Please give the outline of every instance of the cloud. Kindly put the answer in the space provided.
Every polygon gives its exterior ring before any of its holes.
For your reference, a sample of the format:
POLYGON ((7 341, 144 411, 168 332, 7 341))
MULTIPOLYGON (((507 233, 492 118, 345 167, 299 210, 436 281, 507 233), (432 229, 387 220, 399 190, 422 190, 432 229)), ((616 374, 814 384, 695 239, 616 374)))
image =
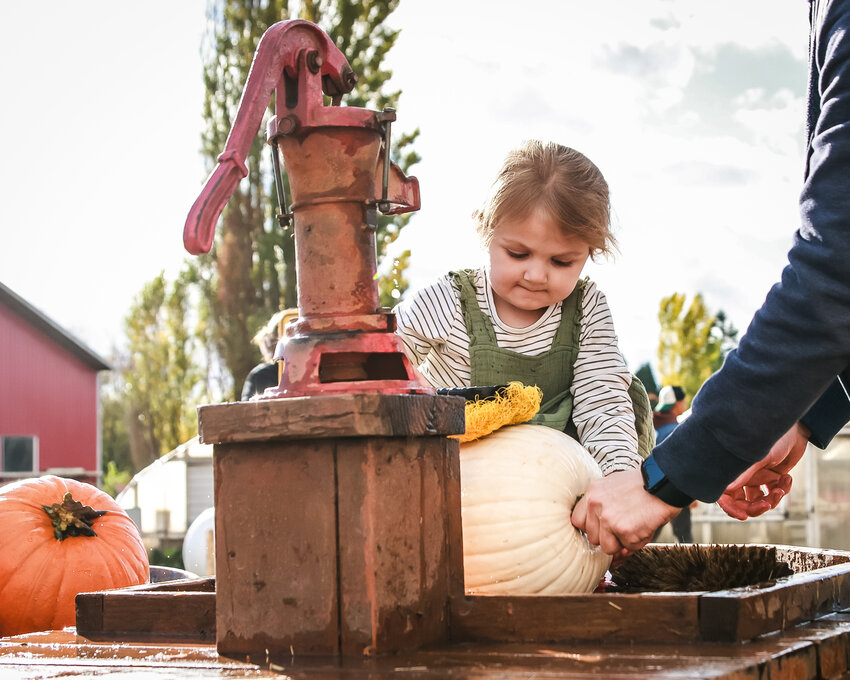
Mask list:
MULTIPOLYGON (((762 128, 757 122, 774 113, 797 109, 805 94, 806 65, 803 59, 777 39, 753 48, 733 41, 710 46, 671 42, 666 38, 641 45, 624 41, 599 48, 597 65, 613 75, 641 85, 636 97, 634 113, 644 124, 667 129, 672 135, 694 137, 730 136, 750 144, 765 141, 756 137, 762 128)), ((652 19, 651 26, 673 32, 676 27, 672 21, 652 19)), ((789 133, 796 133, 795 127, 789 133)))
POLYGON ((786 110, 802 100, 805 93, 806 65, 784 45, 775 42, 759 48, 749 48, 740 44, 726 43, 709 50, 693 48, 694 64, 693 73, 683 90, 681 99, 669 113, 680 125, 682 134, 705 136, 729 135, 751 144, 760 128, 746 123, 755 119, 746 112, 769 112, 786 110))
POLYGON ((725 165, 703 161, 691 160, 666 166, 662 171, 669 179, 683 185, 698 186, 706 188, 715 187, 731 187, 740 186, 754 179, 754 174, 737 165, 725 165))
POLYGON ((686 100, 697 103, 715 101, 726 102, 736 100, 749 91, 758 91, 763 94, 758 100, 744 99, 750 107, 768 105, 771 99, 783 90, 789 90, 800 97, 805 93, 806 73, 806 64, 791 52, 788 47, 777 42, 764 46, 753 49, 737 43, 725 43, 710 51, 695 49, 696 69, 686 91, 686 100))
POLYGON ((645 47, 622 42, 612 46, 604 45, 601 50, 601 60, 600 65, 616 75, 626 76, 630 78, 640 78, 650 84, 666 81, 671 69, 682 59, 682 47, 674 45, 667 45, 659 42, 653 43, 645 47))
POLYGON ((654 28, 664 31, 670 31, 679 29, 681 27, 681 23, 673 14, 669 14, 663 17, 655 17, 650 19, 649 24, 654 28))

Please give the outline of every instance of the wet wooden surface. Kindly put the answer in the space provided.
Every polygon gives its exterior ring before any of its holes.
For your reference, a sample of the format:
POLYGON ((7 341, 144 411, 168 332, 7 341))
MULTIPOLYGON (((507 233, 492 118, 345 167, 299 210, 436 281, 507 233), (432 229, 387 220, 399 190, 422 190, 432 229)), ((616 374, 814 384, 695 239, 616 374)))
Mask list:
MULTIPOLYGON (((401 678, 414 680, 440 678, 490 680, 507 678, 630 679, 651 677, 671 679, 720 678, 731 680, 811 680, 848 678, 848 657, 850 653, 850 609, 746 643, 652 644, 626 644, 601 641, 578 643, 464 643, 384 656, 332 658, 286 655, 282 658, 236 659, 220 656, 213 645, 93 641, 70 629, 0 639, 0 678, 51 678, 84 677, 107 678, 184 678, 269 677, 362 679, 401 678)), ((676 625, 673 620, 656 625, 676 625)))

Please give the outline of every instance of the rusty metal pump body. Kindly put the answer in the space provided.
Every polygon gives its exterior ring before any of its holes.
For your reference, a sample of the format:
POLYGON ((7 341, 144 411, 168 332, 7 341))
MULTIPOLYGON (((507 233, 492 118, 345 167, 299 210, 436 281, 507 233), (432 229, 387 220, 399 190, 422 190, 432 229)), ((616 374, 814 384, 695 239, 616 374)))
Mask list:
POLYGON ((387 128, 395 114, 337 105, 342 94, 352 90, 357 79, 343 55, 324 32, 308 21, 281 21, 267 30, 259 44, 224 152, 190 211, 184 230, 184 247, 193 254, 210 251, 217 219, 241 178, 248 174, 244 162, 270 99, 275 93, 275 114, 267 125, 269 144, 282 153, 291 187, 299 318, 289 323, 275 359, 285 362, 279 386, 265 391, 263 398, 354 393, 434 393, 406 357, 401 341, 395 334, 394 314, 379 308, 375 235, 378 210, 388 215, 410 212, 420 208, 418 180, 406 176, 389 159, 387 128), (333 97, 333 105, 324 106, 323 93, 333 97))

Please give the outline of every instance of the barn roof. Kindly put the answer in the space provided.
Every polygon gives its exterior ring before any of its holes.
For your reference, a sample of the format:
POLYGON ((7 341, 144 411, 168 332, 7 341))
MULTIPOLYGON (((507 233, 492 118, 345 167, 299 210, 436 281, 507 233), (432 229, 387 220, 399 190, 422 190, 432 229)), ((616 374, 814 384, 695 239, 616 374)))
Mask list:
POLYGON ((36 329, 89 366, 97 371, 104 370, 111 370, 112 366, 82 342, 57 324, 44 314, 2 283, 0 281, 0 302, 36 329))

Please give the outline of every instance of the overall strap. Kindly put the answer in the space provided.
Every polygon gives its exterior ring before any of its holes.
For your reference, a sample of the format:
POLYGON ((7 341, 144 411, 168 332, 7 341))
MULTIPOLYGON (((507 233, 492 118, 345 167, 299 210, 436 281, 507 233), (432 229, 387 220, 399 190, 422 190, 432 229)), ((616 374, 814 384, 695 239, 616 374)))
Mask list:
POLYGON ((562 430, 568 425, 572 409, 572 397, 570 390, 577 353, 581 319, 581 303, 585 282, 581 282, 562 304, 560 322, 550 348, 540 355, 532 356, 500 347, 497 342, 492 322, 480 307, 473 283, 475 272, 467 271, 451 272, 460 289, 460 300, 469 339, 471 383, 476 386, 502 384, 515 380, 527 385, 537 385, 544 392, 540 412, 530 421, 562 430))
POLYGON ((481 309, 477 301, 477 295, 473 283, 476 271, 469 269, 449 272, 460 289, 460 301, 468 336, 470 340, 470 348, 473 344, 497 346, 495 331, 490 320, 481 309))

